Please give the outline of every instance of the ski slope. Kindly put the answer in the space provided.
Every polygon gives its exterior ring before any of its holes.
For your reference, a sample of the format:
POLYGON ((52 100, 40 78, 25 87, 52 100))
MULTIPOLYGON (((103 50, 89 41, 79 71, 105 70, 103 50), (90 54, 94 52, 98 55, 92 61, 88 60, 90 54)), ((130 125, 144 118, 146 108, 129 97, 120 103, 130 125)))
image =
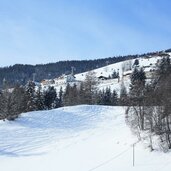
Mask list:
POLYGON ((140 143, 137 143, 135 147, 135 167, 132 166, 132 144, 138 141, 135 136, 131 134, 129 127, 125 124, 124 111, 124 107, 96 106, 80 105, 82 106, 66 107, 48 111, 41 111, 25 113, 14 122, 0 121, 0 170, 3 171, 78 171, 126 171, 124 170, 131 171, 156 171, 160 170, 165 171, 170 171, 171 167, 171 155, 168 153, 163 153, 158 151, 150 152, 149 149, 144 146, 140 143))

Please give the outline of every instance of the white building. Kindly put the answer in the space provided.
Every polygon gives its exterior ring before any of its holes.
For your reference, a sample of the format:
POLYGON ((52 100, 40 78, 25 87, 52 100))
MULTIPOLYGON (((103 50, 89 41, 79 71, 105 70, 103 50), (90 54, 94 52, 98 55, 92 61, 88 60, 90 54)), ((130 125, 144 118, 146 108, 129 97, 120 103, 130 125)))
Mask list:
POLYGON ((54 84, 54 80, 53 79, 47 80, 49 79, 45 79, 41 81, 41 85, 46 86, 51 85, 49 84, 54 84))
POLYGON ((76 80, 75 81, 75 76, 71 74, 67 75, 63 75, 58 78, 56 78, 54 79, 55 85, 61 85, 66 84, 71 82, 75 82, 76 80))

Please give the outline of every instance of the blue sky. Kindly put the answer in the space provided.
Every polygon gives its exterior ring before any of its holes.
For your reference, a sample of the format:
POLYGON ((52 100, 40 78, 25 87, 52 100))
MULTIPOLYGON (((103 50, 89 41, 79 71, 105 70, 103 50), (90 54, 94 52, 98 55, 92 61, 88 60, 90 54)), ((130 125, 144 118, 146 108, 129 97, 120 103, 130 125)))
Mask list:
POLYGON ((171 0, 0 0, 0 66, 5 66, 12 65, 17 63, 30 64, 45 63, 54 62, 62 60, 74 60, 91 59, 114 56, 141 53, 171 48, 171 0))

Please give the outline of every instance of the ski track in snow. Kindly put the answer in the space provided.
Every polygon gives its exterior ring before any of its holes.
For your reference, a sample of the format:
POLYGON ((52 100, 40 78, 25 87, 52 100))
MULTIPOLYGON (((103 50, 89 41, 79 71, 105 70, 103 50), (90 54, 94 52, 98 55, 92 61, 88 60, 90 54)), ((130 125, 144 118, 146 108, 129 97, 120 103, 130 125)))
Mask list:
POLYGON ((16 121, 0 121, 0 170, 5 171, 59 171, 111 171, 115 170, 128 171, 160 171, 158 170, 166 171, 170 171, 171 167, 171 158, 169 153, 165 154, 160 152, 155 151, 151 153, 148 149, 144 147, 142 143, 138 143, 135 148, 135 167, 132 166, 132 144, 138 141, 136 137, 132 135, 129 127, 125 124, 124 111, 123 107, 97 106, 79 105, 81 106, 77 106, 60 108, 49 111, 39 111, 22 114, 16 121))
POLYGON ((50 144, 54 146, 57 142, 59 145, 61 141, 76 138, 78 137, 79 132, 95 127, 95 124, 103 120, 105 116, 103 113, 105 109, 94 106, 89 107, 85 106, 82 107, 85 108, 84 113, 77 113, 68 107, 59 109, 56 109, 51 111, 31 112, 24 114, 24 118, 23 116, 15 121, 16 122, 7 121, 4 123, 0 124, 0 155, 11 156, 27 156, 31 155, 39 154, 39 150, 43 147, 43 149, 50 144))

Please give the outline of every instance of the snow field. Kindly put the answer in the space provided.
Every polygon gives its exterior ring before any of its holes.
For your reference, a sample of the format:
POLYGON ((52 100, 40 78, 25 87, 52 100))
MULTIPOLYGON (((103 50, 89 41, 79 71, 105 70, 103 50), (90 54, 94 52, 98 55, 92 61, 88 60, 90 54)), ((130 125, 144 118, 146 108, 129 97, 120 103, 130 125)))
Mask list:
POLYGON ((171 167, 171 158, 169 153, 167 154, 155 151, 152 153, 139 142, 135 147, 135 167, 132 166, 132 144, 138 141, 136 138, 131 132, 129 128, 125 123, 124 111, 124 107, 96 106, 80 105, 82 106, 65 107, 49 111, 39 111, 22 114, 20 118, 13 122, 0 122, 0 170, 5 171, 57 171, 55 170, 64 171, 111 171, 115 170, 126 171, 124 170, 156 171, 160 170, 169 171, 171 167))

